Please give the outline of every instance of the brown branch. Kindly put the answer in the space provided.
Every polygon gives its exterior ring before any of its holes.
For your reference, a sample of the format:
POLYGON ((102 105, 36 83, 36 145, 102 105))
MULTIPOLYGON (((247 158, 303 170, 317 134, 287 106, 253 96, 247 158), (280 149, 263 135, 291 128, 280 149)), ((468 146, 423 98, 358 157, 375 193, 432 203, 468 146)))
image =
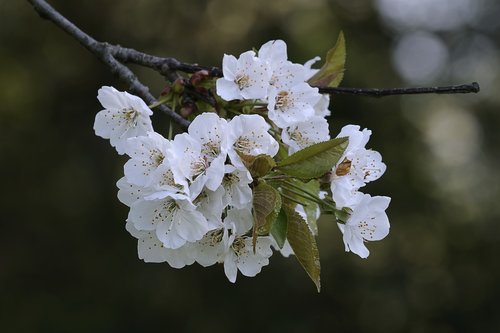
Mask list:
MULTIPOLYGON (((75 25, 59 13, 44 0, 28 0, 39 15, 43 18, 51 21, 74 38, 94 55, 109 68, 111 72, 117 76, 128 85, 129 90, 144 99, 146 103, 152 104, 156 102, 155 97, 149 92, 149 88, 140 82, 136 75, 126 66, 119 61, 120 58, 115 55, 121 48, 103 42, 99 42, 81 30, 75 25)), ((165 113, 181 126, 188 128, 189 122, 171 109, 164 105, 160 105, 158 108, 165 113)))
MULTIPOLYGON (((132 63, 153 69, 171 81, 177 77, 177 71, 192 73, 205 69, 210 77, 222 77, 223 74, 221 68, 201 66, 197 64, 184 63, 172 57, 161 57, 148 54, 133 49, 98 41, 88 35, 59 13, 44 0, 28 0, 41 17, 51 21, 78 41, 107 66, 111 71, 128 85, 130 90, 144 99, 147 103, 152 104, 156 101, 153 95, 149 92, 149 88, 140 82, 136 76, 124 63, 132 63)), ((378 97, 408 94, 425 94, 432 93, 439 94, 476 93, 481 90, 477 81, 470 84, 440 87, 392 88, 361 88, 339 87, 332 88, 328 87, 318 87, 320 92, 326 94, 346 94, 362 96, 378 97)), ((183 118, 165 105, 160 105, 159 108, 184 128, 189 125, 189 121, 183 118)))
POLYGON ((381 97, 395 95, 422 94, 427 94, 431 93, 438 94, 454 94, 477 93, 480 91, 480 85, 476 82, 460 85, 437 87, 425 87, 403 88, 385 88, 381 89, 377 88, 360 88, 338 87, 334 88, 324 87, 318 87, 320 92, 320 93, 331 94, 343 94, 358 95, 376 97, 381 97))

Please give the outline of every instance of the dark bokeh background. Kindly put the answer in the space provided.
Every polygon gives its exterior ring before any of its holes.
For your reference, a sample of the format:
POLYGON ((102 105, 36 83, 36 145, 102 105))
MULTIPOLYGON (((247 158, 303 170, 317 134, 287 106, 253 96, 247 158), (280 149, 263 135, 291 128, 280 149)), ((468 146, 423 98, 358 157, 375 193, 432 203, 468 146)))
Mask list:
MULTIPOLYGON (((340 233, 332 221, 322 220, 318 242, 322 260, 322 291, 319 295, 296 261, 275 255, 257 278, 238 277, 236 285, 228 283, 220 266, 204 269, 196 265, 178 271, 165 264, 146 264, 137 259, 135 240, 123 228, 128 209, 117 201, 115 183, 121 176, 124 159, 117 156, 107 142, 93 135, 93 120, 100 107, 96 99, 97 89, 104 84, 124 88, 89 52, 49 22, 39 18, 26 1, 0 0, 0 173, 2 181, 0 224, 0 332, 168 332, 196 331, 213 332, 451 332, 500 331, 500 286, 499 177, 500 111, 500 6, 497 0, 380 0, 174 1, 52 1, 53 5, 94 37, 160 55, 173 56, 188 62, 220 66, 223 53, 237 54, 272 39, 282 38, 288 42, 290 59, 299 63, 323 53, 332 46, 340 29, 345 31, 348 48, 348 63, 344 86, 372 87, 447 84, 480 81, 483 91, 477 95, 390 97, 379 99, 343 96, 333 98, 332 134, 349 122, 374 130, 370 146, 380 151, 389 169, 383 178, 367 187, 368 192, 394 198, 388 212, 393 228, 385 241, 368 244, 372 253, 366 261, 344 251, 340 233)), ((156 95, 164 86, 161 78, 146 69, 135 69, 156 95)), ((167 120, 155 115, 156 126, 167 120)))

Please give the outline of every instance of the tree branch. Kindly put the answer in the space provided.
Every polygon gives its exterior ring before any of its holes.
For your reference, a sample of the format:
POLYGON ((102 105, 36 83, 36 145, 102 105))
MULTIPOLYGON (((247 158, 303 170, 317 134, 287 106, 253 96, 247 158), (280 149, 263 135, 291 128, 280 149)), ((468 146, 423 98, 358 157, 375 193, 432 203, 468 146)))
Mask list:
MULTIPOLYGON (((131 92, 138 95, 144 99, 146 103, 152 104, 157 101, 154 96, 149 92, 149 88, 140 82, 136 75, 126 66, 119 61, 115 55, 120 48, 107 43, 99 42, 81 30, 75 25, 59 13, 44 0, 28 0, 32 5, 38 14, 43 18, 51 21, 75 39, 92 53, 109 68, 111 72, 117 76, 128 85, 131 92)), ((183 118, 165 105, 160 105, 158 108, 165 113, 181 126, 188 127, 189 121, 183 118)))
POLYGON ((420 94, 427 94, 431 93, 438 94, 454 94, 477 93, 480 91, 480 85, 476 82, 460 85, 437 87, 426 87, 404 88, 385 88, 381 89, 375 88, 360 88, 338 87, 334 88, 324 87, 318 87, 320 92, 320 93, 333 94, 344 94, 359 95, 377 97, 381 97, 393 95, 420 94))
MULTIPOLYGON (((152 104, 157 101, 150 92, 148 87, 141 83, 137 77, 124 63, 132 63, 153 69, 171 81, 177 77, 177 71, 192 73, 205 69, 210 77, 223 77, 221 68, 201 66, 197 64, 184 63, 172 57, 161 57, 148 54, 133 49, 98 41, 84 32, 54 9, 45 0, 28 0, 40 16, 51 21, 78 41, 108 67, 110 71, 126 83, 131 91, 144 99, 147 103, 152 104)), ((319 93, 332 94, 345 94, 376 97, 409 94, 425 94, 432 93, 441 94, 478 93, 481 89, 476 81, 470 84, 440 87, 392 88, 377 89, 379 88, 319 87, 319 93)), ((187 127, 190 122, 163 104, 157 107, 181 126, 187 127)))

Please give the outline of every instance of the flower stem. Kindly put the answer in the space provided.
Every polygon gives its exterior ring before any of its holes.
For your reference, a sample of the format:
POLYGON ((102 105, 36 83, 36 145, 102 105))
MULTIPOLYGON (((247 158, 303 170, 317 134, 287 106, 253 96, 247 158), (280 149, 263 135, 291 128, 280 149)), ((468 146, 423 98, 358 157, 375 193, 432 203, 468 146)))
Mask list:
POLYGON ((171 120, 169 123, 168 138, 168 140, 172 140, 173 134, 173 123, 171 120))
POLYGON ((298 204, 302 205, 303 203, 297 200, 292 197, 285 194, 281 191, 280 192, 281 196, 297 204, 298 204))

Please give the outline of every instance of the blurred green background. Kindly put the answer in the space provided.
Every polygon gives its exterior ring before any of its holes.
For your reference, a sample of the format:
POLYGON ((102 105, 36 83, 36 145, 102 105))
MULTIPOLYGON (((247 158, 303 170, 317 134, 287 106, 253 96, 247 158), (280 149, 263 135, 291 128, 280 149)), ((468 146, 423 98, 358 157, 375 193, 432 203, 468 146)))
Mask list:
MULTIPOLYGON (((106 141, 93 135, 93 116, 101 109, 95 97, 100 86, 109 85, 125 89, 98 60, 53 24, 38 17, 26 1, 0 0, 0 174, 2 178, 0 232, 0 332, 9 332, 295 332, 500 332, 500 264, 499 200, 500 136, 500 3, 495 0, 368 0, 142 1, 50 1, 60 11, 95 38, 186 61, 220 67, 223 53, 238 54, 271 39, 284 39, 289 45, 289 59, 301 63, 331 48, 341 28, 347 38, 348 64, 343 86, 374 87, 457 84, 478 81, 483 89, 478 95, 438 95, 374 98, 339 96, 332 98, 332 135, 349 122, 374 130, 369 146, 381 152, 388 169, 383 178, 365 189, 373 195, 387 195, 393 198, 388 212, 392 228, 387 240, 368 244, 371 254, 367 261, 345 252, 340 233, 332 221, 322 220, 318 241, 322 262, 322 291, 319 295, 294 258, 284 259, 278 253, 256 278, 239 277, 235 285, 228 283, 220 266, 205 268, 195 265, 177 271, 166 264, 146 264, 137 259, 136 242, 123 228, 128 209, 117 201, 115 182, 121 177, 124 157, 118 157, 106 141)), ((162 78, 147 69, 133 68, 156 95, 164 88, 162 78)), ((167 119, 158 114, 154 120, 159 128, 167 119)))

